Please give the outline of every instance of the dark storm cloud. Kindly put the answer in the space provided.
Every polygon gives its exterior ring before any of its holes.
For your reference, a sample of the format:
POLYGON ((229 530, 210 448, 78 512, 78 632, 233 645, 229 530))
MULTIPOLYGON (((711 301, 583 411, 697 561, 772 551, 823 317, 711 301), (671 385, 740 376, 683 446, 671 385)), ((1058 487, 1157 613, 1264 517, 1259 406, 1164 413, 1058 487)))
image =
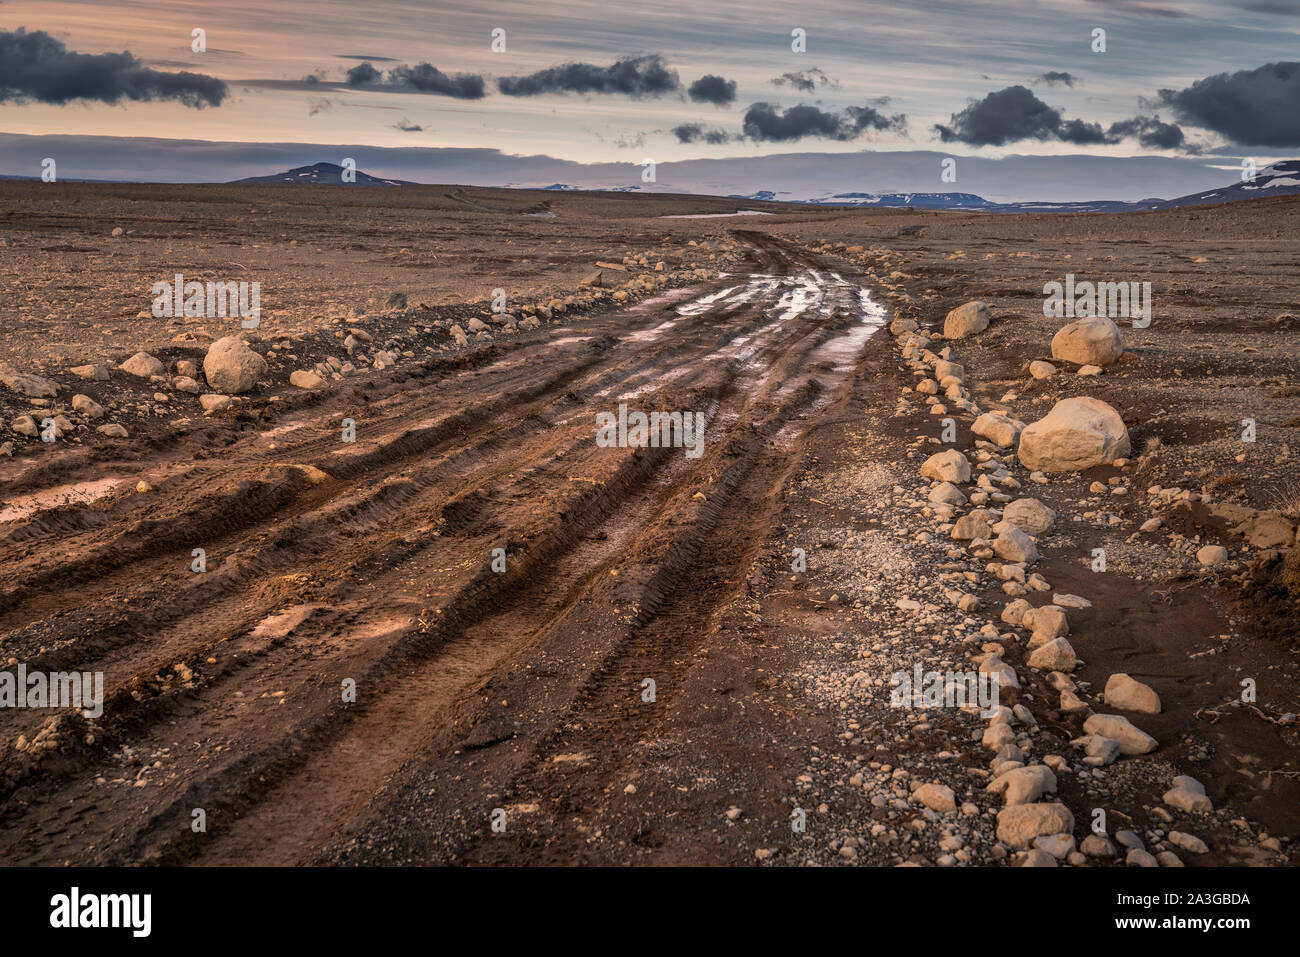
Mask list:
POLYGON ((28 32, 19 28, 15 31, 0 31, 0 103, 33 101, 61 105, 76 100, 93 100, 114 104, 124 98, 136 101, 173 100, 195 108, 219 105, 228 93, 227 85, 216 77, 188 72, 167 73, 147 68, 130 53, 81 54, 68 51, 63 43, 43 31, 28 32))
POLYGON ((1108 128, 1108 136, 1116 139, 1126 137, 1135 136, 1142 147, 1161 149, 1185 149, 1192 152, 1198 152, 1186 146, 1184 132, 1178 125, 1161 121, 1158 117, 1148 117, 1141 116, 1114 123, 1108 128))
POLYGON ((785 73, 771 81, 773 85, 779 86, 788 85, 799 91, 808 93, 815 92, 818 86, 828 86, 831 82, 829 78, 820 68, 814 67, 805 70, 785 73))
POLYGON ((719 105, 726 105, 735 101, 737 83, 720 76, 710 74, 703 76, 691 84, 688 90, 688 94, 692 100, 699 102, 707 102, 719 105))
POLYGON ((1204 78, 1181 90, 1163 89, 1159 91, 1160 100, 1174 110, 1178 119, 1187 124, 1211 130, 1243 146, 1289 147, 1300 145, 1300 62, 1278 62, 1263 65, 1253 70, 1218 74, 1204 78))
POLYGON ((381 72, 368 62, 363 62, 347 71, 347 81, 349 85, 364 85, 378 83, 382 78, 381 72))
POLYGON ((1078 82, 1078 78, 1068 72, 1056 71, 1048 71, 1037 77, 1034 82, 1049 85, 1049 86, 1062 85, 1072 87, 1078 82))
POLYGON ((550 93, 589 93, 622 94, 633 96, 656 96, 680 90, 681 86, 677 73, 668 69, 662 57, 657 54, 619 59, 609 67, 583 63, 569 63, 524 76, 499 78, 498 85, 501 93, 512 96, 531 96, 550 93))
POLYGON ((1078 119, 1062 121, 1057 137, 1062 141, 1078 145, 1087 145, 1108 143, 1115 141, 1108 137, 1099 124, 1078 119))
POLYGON ((1016 85, 991 93, 952 116, 949 125, 936 124, 934 128, 943 142, 962 142, 972 146, 999 145, 1030 139, 1055 140, 1079 144, 1091 144, 1107 142, 1106 134, 1099 125, 1081 120, 1064 120, 1059 112, 1045 103, 1024 86, 1016 85))
POLYGON ((887 116, 873 107, 850 107, 838 113, 826 111, 812 105, 799 105, 783 111, 778 106, 768 103, 755 103, 750 106, 744 117, 743 130, 746 137, 759 141, 789 141, 809 137, 819 137, 842 141, 852 140, 868 130, 891 130, 900 132, 905 129, 907 118, 903 115, 887 116))
POLYGON ((684 124, 676 127, 671 131, 677 138, 680 143, 688 144, 702 142, 715 145, 722 144, 729 142, 734 138, 732 134, 720 129, 707 129, 697 124, 684 124))
POLYGON ((445 74, 427 62, 413 67, 399 66, 390 71, 388 78, 390 84, 400 87, 409 87, 421 92, 438 94, 463 99, 479 99, 485 96, 485 81, 481 75, 471 74, 459 74, 452 76, 445 74))
POLYGON ((385 81, 382 73, 366 61, 347 71, 347 81, 350 86, 380 86, 391 89, 443 95, 461 99, 479 99, 485 96, 485 81, 480 74, 459 74, 452 76, 444 73, 429 63, 422 63, 415 66, 402 65, 390 70, 385 81))

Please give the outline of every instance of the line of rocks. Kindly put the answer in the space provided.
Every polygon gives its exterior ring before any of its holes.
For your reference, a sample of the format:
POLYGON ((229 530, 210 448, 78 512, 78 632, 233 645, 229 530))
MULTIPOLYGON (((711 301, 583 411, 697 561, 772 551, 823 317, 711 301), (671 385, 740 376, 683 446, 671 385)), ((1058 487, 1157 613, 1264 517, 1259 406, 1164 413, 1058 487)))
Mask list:
MULTIPOLYGON (((966 547, 951 554, 984 562, 984 570, 1011 599, 998 616, 1007 631, 990 622, 980 630, 987 640, 971 658, 980 673, 994 677, 1011 705, 999 705, 980 737, 980 745, 991 754, 989 793, 1001 796, 1004 806, 997 814, 997 837, 1021 866, 1083 865, 1120 856, 1104 828, 1076 843, 1074 812, 1052 796, 1058 789, 1057 774, 1072 773, 1084 780, 1105 778, 1103 769, 1121 757, 1151 753, 1159 744, 1121 713, 1092 713, 1081 683, 1071 676, 1081 662, 1070 642, 1069 610, 1091 605, 1085 597, 1056 593, 1051 604, 1034 607, 1020 595, 1052 588, 1033 568, 1040 558, 1039 545, 1054 530, 1057 515, 1037 498, 1016 497, 1023 485, 1014 470, 1027 468, 1029 482, 1046 483, 1048 474, 1076 472, 1101 464, 1125 466, 1131 445, 1120 414, 1101 400, 1083 397, 1059 401, 1045 417, 1028 425, 1001 411, 982 411, 967 387, 965 369, 955 361, 951 344, 935 350, 937 343, 980 334, 992 321, 986 304, 972 301, 948 313, 943 335, 922 333, 914 319, 898 318, 891 326, 905 363, 918 379, 914 391, 936 416, 963 415, 971 419, 975 466, 964 452, 954 447, 926 456, 919 474, 930 482, 928 497, 939 530, 966 547), (1058 696, 1061 713, 1086 716, 1082 734, 1069 743, 1074 755, 1049 753, 1030 707, 1043 680, 1058 696), (1006 660, 1008 647, 1024 651, 1022 671, 1006 660)), ((1152 855, 1135 832, 1123 829, 1113 836, 1125 850, 1124 860, 1132 866, 1181 866, 1182 861, 1169 844, 1185 853, 1206 853, 1205 842, 1187 832, 1171 831, 1152 855)), ((1160 713, 1161 705, 1156 691, 1126 674, 1113 674, 1095 705, 1136 714, 1160 713)), ((1082 350, 1095 345, 1113 349, 1113 337, 1097 322, 1087 320, 1059 332, 1052 351, 1101 361, 1102 356, 1082 350)), ((1175 778, 1164 803, 1187 814, 1212 810, 1202 785, 1186 775, 1175 778)), ((965 589, 953 599, 965 612, 979 611, 979 598, 965 589)), ((939 440, 923 435, 916 444, 923 447, 939 440)))

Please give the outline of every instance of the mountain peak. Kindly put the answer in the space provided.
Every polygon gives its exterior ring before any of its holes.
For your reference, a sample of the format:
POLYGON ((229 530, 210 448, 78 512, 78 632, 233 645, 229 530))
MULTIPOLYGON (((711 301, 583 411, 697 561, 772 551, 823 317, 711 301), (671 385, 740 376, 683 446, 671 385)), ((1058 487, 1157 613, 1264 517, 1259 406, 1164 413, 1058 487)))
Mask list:
POLYGON ((286 183, 320 185, 351 185, 372 187, 385 186, 416 185, 408 181, 378 178, 358 169, 355 172, 355 181, 345 182, 343 178, 344 167, 336 163, 322 161, 313 164, 293 168, 287 171, 259 177, 251 177, 234 181, 241 184, 258 183, 286 183))

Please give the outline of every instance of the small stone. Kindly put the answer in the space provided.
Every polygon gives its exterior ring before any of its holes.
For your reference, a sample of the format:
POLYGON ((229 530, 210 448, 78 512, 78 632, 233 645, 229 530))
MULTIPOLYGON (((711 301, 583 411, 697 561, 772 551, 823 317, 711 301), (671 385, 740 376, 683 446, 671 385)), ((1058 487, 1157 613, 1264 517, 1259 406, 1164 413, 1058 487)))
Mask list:
POLYGON ((1176 830, 1171 830, 1168 836, 1169 841, 1177 847, 1189 853, 1200 855, 1208 852, 1209 848, 1203 840, 1188 833, 1176 830))
POLYGON ((1002 842, 1015 848, 1026 848, 1039 836, 1073 832, 1074 816, 1062 803, 1038 803, 1004 807, 997 815, 997 838, 1002 842))
POLYGON ((165 371, 165 366, 159 359, 141 350, 120 364, 120 370, 137 377, 146 378, 156 375, 163 375, 165 371))
POLYGON ((1207 813, 1213 810, 1212 803, 1206 794, 1204 786, 1194 778, 1186 775, 1181 775, 1174 778, 1174 787, 1165 793, 1162 798, 1165 804, 1187 813, 1207 813))
POLYGON ((102 406, 84 394, 73 395, 72 406, 74 410, 85 415, 89 418, 95 419, 103 416, 105 411, 102 406))
POLYGON ((1003 519, 1015 525, 1029 535, 1036 536, 1046 533, 1052 528, 1056 517, 1055 512, 1035 498, 1020 498, 1006 505, 1003 511, 1003 519))
POLYGON ((1073 670, 1077 664, 1075 652, 1066 638, 1058 637, 1042 645, 1034 650, 1026 661, 1030 668, 1045 671, 1057 671, 1068 672, 1073 670))
POLYGON ((1152 688, 1132 678, 1126 674, 1118 673, 1110 676, 1105 687, 1104 700, 1107 705, 1121 710, 1149 714, 1158 714, 1161 710, 1161 702, 1159 696, 1152 688))
POLYGON ((290 377, 290 384, 299 388, 309 390, 324 388, 326 384, 325 380, 319 375, 314 372, 306 370, 297 370, 292 373, 290 377))
POLYGON ((1086 856, 1098 858, 1113 858, 1117 856, 1117 852, 1113 844, 1107 837, 1095 834, 1089 834, 1083 841, 1079 848, 1086 856))
POLYGON ((1084 731, 1089 734, 1095 734, 1113 739, 1118 743, 1121 753, 1127 755, 1137 755, 1149 753, 1158 747, 1158 742, 1151 736, 1133 725, 1127 718, 1118 715, 1096 714, 1087 719, 1084 724, 1084 731))
POLYGON ((1229 556, 1227 550, 1223 546, 1217 545, 1207 545, 1198 550, 1196 558, 1202 566, 1208 567, 1215 566, 1227 561, 1229 556))
POLYGON ((1027 852, 1021 862, 1020 866, 1025 867, 1059 867, 1057 858, 1045 850, 1037 848, 1033 848, 1027 852))
POLYGON ((109 374, 107 368, 101 364, 89 364, 75 367, 68 370, 73 374, 82 379, 98 381, 105 381, 109 379, 109 374))
POLYGON ((970 481, 971 471, 969 462, 964 454, 953 448, 929 457, 921 468, 921 476, 938 482, 965 483, 970 481))
POLYGON ((934 783, 928 783, 920 786, 912 793, 912 799, 921 803, 932 810, 942 813, 950 813, 956 810, 955 796, 953 790, 945 785, 934 783))
POLYGON ((1000 531, 993 543, 993 550, 1003 560, 1016 563, 1032 564, 1038 561, 1039 555, 1036 545, 1029 536, 1016 525, 1004 521, 1000 526, 1000 531))
POLYGON ((1057 780, 1051 769, 1043 765, 1033 765, 1026 767, 1019 767, 1008 770, 998 776, 986 787, 986 791, 993 794, 1002 794, 1005 806, 1032 803, 1044 794, 1057 791, 1057 780))

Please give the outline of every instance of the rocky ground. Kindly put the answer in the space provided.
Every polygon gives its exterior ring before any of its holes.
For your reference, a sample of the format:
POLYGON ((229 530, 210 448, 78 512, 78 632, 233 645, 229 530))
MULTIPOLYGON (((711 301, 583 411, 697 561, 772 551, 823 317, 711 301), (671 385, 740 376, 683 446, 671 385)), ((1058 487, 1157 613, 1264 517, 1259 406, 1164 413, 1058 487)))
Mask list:
POLYGON ((659 218, 759 206, 682 197, 554 197, 449 187, 409 191, 65 186, 67 201, 37 204, 32 184, 4 184, 0 281, 19 319, 3 335, 0 551, 11 573, 0 607, 7 664, 105 670, 112 704, 99 722, 8 712, 0 760, 8 861, 902 864, 1136 866, 1293 863, 1300 821, 1296 675, 1300 503, 1290 445, 1300 417, 1292 199, 1124 216, 1016 216, 813 210, 729 219, 659 218), (584 425, 615 396, 713 410, 706 457, 598 456, 584 425), (235 280, 215 232, 264 287, 262 325, 241 331, 233 319, 152 317, 148 286, 174 272, 235 280), (1152 325, 1045 318, 1042 285, 1071 271, 1081 279, 1152 282, 1152 325), (962 706, 899 692, 899 673, 998 681, 997 707, 962 706), (362 673, 383 690, 354 709, 334 707, 338 675, 362 673), (522 573, 483 579, 478 565, 500 540, 526 556, 522 573), (176 575, 198 542, 222 560, 212 583, 176 575), (197 836, 186 826, 199 802, 215 827, 197 836), (509 285, 506 309, 490 307, 495 286, 509 285), (339 445, 351 420, 362 444, 339 445))

